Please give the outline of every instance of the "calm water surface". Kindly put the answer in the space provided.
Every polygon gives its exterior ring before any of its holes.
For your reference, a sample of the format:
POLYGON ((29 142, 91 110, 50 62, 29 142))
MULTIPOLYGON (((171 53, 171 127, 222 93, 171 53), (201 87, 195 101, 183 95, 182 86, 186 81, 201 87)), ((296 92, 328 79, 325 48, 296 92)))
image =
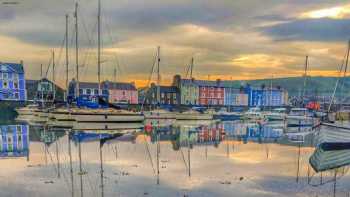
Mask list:
POLYGON ((314 152, 315 137, 314 133, 310 133, 310 128, 291 129, 287 131, 278 123, 259 125, 254 123, 232 122, 172 122, 160 124, 154 120, 151 128, 130 130, 124 135, 108 132, 71 131, 60 129, 54 129, 43 126, 31 126, 24 123, 13 122, 5 125, 1 125, 0 196, 23 196, 27 197, 48 196, 165 196, 334 196, 334 189, 336 196, 349 196, 350 188, 350 178, 347 165, 335 170, 329 170, 322 173, 316 173, 309 164, 309 158, 314 152), (337 176, 336 183, 334 178, 335 171, 337 176))

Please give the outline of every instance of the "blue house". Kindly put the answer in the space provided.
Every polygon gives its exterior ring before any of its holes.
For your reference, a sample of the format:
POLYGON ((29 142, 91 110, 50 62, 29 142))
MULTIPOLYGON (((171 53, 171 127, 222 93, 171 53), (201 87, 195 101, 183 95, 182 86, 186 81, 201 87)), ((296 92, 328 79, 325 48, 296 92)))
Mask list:
POLYGON ((264 107, 268 106, 271 107, 284 106, 288 104, 288 94, 284 89, 278 88, 254 88, 249 85, 247 85, 244 89, 245 93, 248 94, 248 102, 249 106, 253 106, 264 107))
POLYGON ((29 126, 27 125, 22 124, 20 125, 1 125, 0 128, 0 157, 28 157, 29 153, 29 126))
POLYGON ((21 101, 25 101, 27 97, 27 94, 25 84, 25 78, 23 66, 23 62, 19 63, 20 64, 14 63, 1 63, 0 61, 0 100, 21 101))

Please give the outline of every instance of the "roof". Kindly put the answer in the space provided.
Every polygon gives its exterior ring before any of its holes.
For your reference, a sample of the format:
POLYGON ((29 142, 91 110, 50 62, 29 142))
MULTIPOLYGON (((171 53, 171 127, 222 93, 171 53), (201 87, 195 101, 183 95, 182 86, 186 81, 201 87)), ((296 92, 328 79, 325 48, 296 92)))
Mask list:
POLYGON ((112 89, 130 90, 134 90, 135 91, 137 90, 134 84, 133 83, 117 82, 108 82, 109 84, 109 88, 112 89))
POLYGON ((22 64, 14 63, 6 63, 0 62, 0 70, 1 69, 2 69, 1 67, 4 66, 5 66, 10 69, 17 73, 22 74, 24 73, 23 65, 22 64))

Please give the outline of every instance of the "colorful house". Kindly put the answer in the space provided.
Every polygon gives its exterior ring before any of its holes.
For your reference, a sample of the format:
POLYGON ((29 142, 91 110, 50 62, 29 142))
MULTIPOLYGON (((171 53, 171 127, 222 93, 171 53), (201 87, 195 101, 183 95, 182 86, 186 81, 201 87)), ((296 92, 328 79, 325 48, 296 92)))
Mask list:
POLYGON ((23 62, 19 63, 20 64, 14 63, 1 63, 0 61, 0 100, 22 101, 25 101, 27 98, 27 93, 25 83, 25 77, 23 65, 23 62))
POLYGON ((284 106, 288 104, 287 101, 286 97, 288 97, 288 93, 284 90, 280 88, 268 88, 264 87, 258 88, 253 88, 248 85, 245 89, 245 92, 248 94, 249 106, 263 106, 261 107, 270 106, 284 106))
POLYGON ((134 84, 132 83, 126 83, 116 82, 118 83, 112 82, 106 82, 108 83, 109 97, 109 102, 114 103, 136 104, 138 104, 138 92, 134 84))
MULTIPOLYGON (((161 86, 159 87, 160 95, 160 99, 159 104, 164 105, 176 105, 180 104, 180 94, 179 89, 175 86, 161 86)), ((157 97, 157 91, 158 87, 154 84, 152 83, 150 88, 147 89, 147 92, 144 92, 145 95, 140 97, 145 99, 141 102, 143 102, 146 104, 154 104, 152 105, 158 104, 157 97)))
POLYGON ((198 105, 199 103, 199 87, 195 81, 195 79, 181 79, 181 77, 180 75, 176 75, 175 77, 174 75, 173 86, 175 86, 179 89, 180 93, 180 103, 183 105, 198 105))
POLYGON ((85 107, 94 108, 103 107, 105 106, 100 106, 98 99, 101 97, 108 101, 109 94, 108 87, 108 83, 104 82, 101 83, 101 92, 98 91, 99 87, 98 83, 90 82, 79 82, 79 97, 77 97, 76 88, 77 84, 75 80, 73 79, 69 84, 68 96, 67 100, 69 101, 67 102, 76 102, 79 107, 85 107))
POLYGON ((227 106, 248 106, 248 94, 246 94, 240 89, 229 87, 225 87, 225 96, 224 105, 227 106))
POLYGON ((28 157, 29 155, 29 126, 27 125, 1 125, 0 128, 0 157, 28 157))
POLYGON ((224 88, 222 85, 220 80, 215 81, 197 80, 194 82, 198 85, 199 89, 199 104, 202 105, 206 106, 219 105, 224 105, 224 100, 225 96, 224 92, 224 88))

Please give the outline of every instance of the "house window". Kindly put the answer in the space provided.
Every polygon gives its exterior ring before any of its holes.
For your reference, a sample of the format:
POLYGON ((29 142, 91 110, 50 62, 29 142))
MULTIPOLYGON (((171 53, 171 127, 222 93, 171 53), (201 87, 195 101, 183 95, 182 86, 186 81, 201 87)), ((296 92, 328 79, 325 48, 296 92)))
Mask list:
POLYGON ((91 93, 91 89, 86 89, 86 94, 90 95, 91 93))
POLYGON ((15 99, 19 99, 19 93, 17 92, 15 92, 15 99))
POLYGON ((83 94, 84 90, 83 92, 83 89, 79 89, 79 94, 83 94))
POLYGON ((7 81, 3 81, 3 87, 4 89, 8 89, 8 82, 7 81))
POLYGON ((125 92, 124 90, 122 93, 124 97, 126 93, 125 92))
POLYGON ((103 96, 104 95, 108 95, 108 90, 104 89, 102 91, 103 96))
POLYGON ((13 76, 14 80, 18 80, 18 74, 14 73, 13 76))
POLYGON ((176 99, 176 93, 173 93, 173 98, 176 99))
POLYGON ((93 89, 94 95, 98 95, 98 89, 93 89))
POLYGON ((163 93, 161 93, 161 98, 164 98, 165 96, 165 94, 163 93))
POLYGON ((8 73, 3 73, 3 79, 8 79, 8 73))
POLYGON ((14 88, 17 89, 18 89, 18 81, 14 81, 14 88))

